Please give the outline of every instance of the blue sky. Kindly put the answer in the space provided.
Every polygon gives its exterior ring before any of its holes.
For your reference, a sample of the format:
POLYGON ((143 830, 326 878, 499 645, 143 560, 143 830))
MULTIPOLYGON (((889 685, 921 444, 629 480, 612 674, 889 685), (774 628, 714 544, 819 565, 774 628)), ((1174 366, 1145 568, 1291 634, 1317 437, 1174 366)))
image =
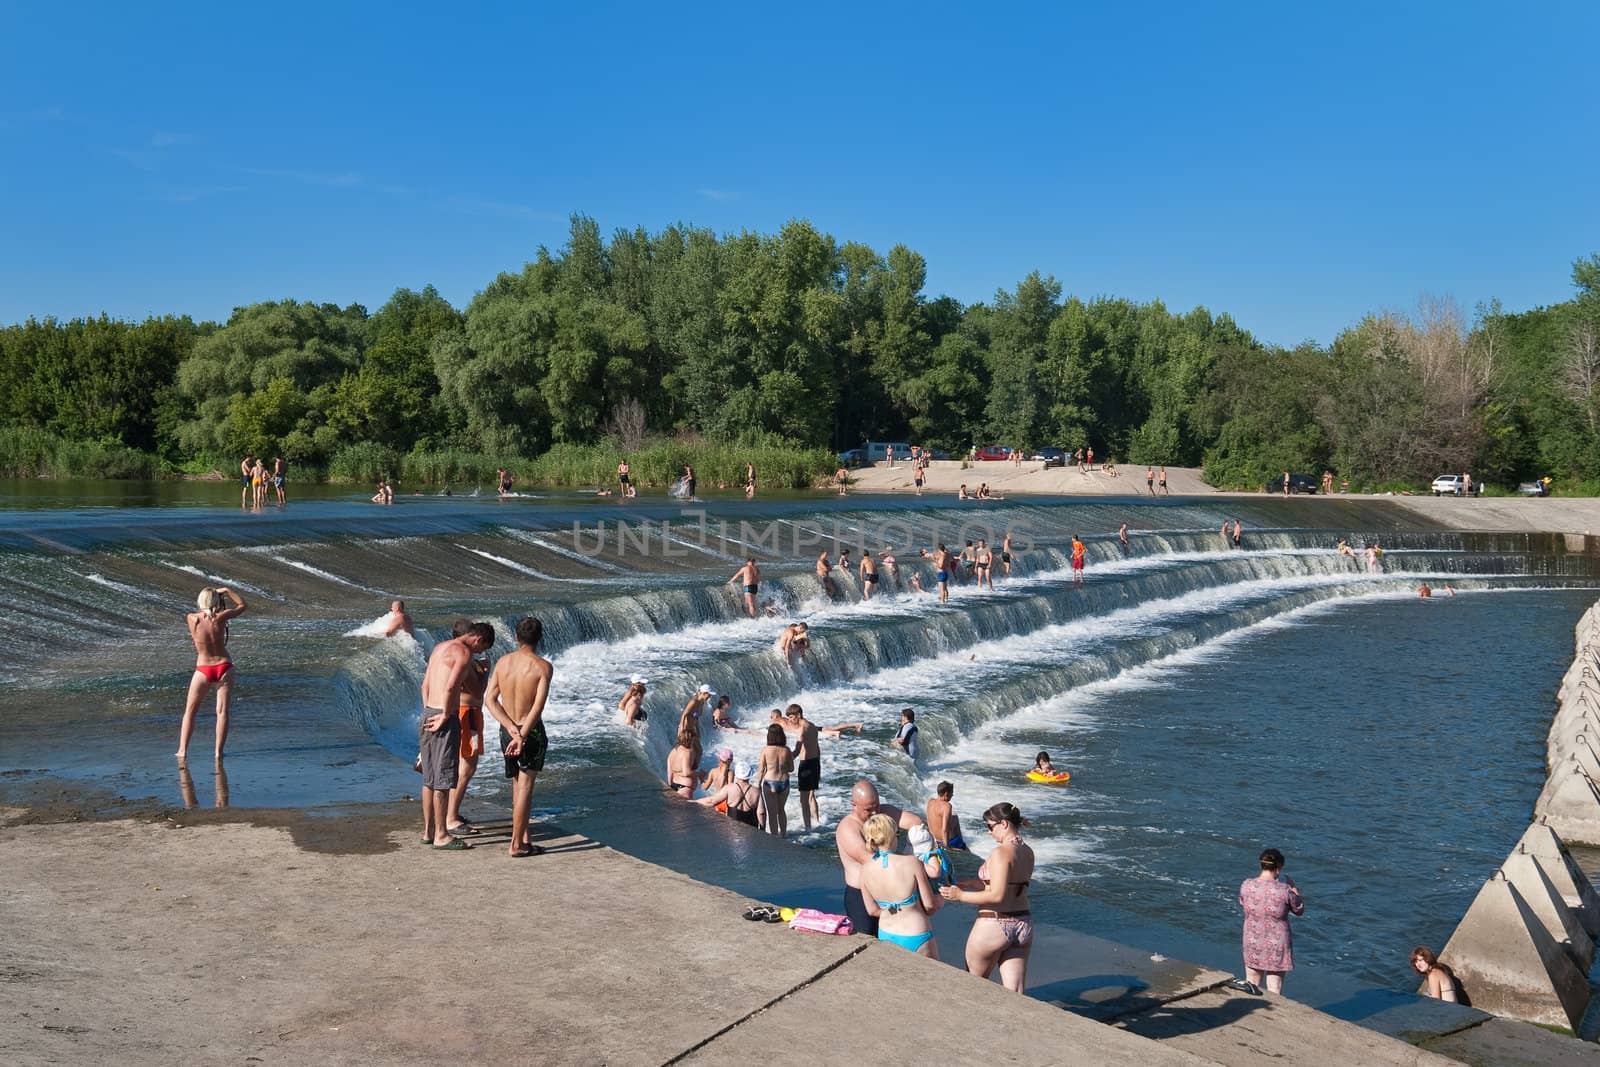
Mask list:
POLYGON ((1453 296, 1464 308, 1496 296, 1514 311, 1569 298, 1571 260, 1600 250, 1600 94, 1594 92, 1600 4, 1289 4, 957 5, 857 4, 526 4, 0 5, 0 324, 50 315, 185 313, 222 320, 235 305, 288 297, 379 307, 396 287, 432 284, 460 307, 496 276, 563 242, 572 211, 592 215, 604 231, 688 222, 720 231, 774 231, 792 217, 880 250, 906 243, 929 261, 928 294, 984 301, 1037 268, 1081 296, 1111 295, 1228 312, 1266 342, 1326 341, 1369 311, 1412 308, 1422 294, 1453 296))

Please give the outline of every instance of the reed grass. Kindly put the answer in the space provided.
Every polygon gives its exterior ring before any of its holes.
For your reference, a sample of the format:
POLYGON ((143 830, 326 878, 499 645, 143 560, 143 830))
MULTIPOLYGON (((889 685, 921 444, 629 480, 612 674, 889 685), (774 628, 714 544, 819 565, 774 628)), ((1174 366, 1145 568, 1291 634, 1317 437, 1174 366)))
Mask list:
POLYGON ((0 476, 19 478, 73 478, 123 480, 151 480, 160 473, 160 462, 155 456, 115 444, 67 440, 41 430, 23 427, 0 428, 0 476))

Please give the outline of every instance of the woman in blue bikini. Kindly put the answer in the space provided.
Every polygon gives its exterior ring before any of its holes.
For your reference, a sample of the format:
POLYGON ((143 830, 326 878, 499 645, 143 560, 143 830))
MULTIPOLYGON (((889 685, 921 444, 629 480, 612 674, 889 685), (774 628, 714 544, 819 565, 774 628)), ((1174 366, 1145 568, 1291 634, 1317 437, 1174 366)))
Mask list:
POLYGON ((944 903, 934 891, 922 863, 912 856, 897 855, 898 833, 895 821, 880 813, 868 818, 862 828, 862 836, 872 856, 861 867, 861 890, 866 912, 879 918, 878 939, 934 959, 940 958, 928 916, 944 903))

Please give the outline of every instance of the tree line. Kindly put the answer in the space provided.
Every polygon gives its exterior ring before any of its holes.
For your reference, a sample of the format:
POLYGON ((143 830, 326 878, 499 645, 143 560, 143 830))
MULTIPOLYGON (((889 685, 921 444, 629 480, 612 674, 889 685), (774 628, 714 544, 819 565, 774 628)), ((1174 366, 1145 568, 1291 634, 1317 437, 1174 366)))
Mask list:
POLYGON ((645 436, 697 435, 718 443, 817 450, 850 448, 867 439, 906 440, 957 452, 975 443, 1092 448, 1127 463, 1202 466, 1212 485, 1253 488, 1281 470, 1334 471, 1357 488, 1413 485, 1457 469, 1500 483, 1549 474, 1564 483, 1600 482, 1600 254, 1573 263, 1574 298, 1518 314, 1484 303, 1470 319, 1450 301, 1425 299, 1414 313, 1375 312, 1341 332, 1329 347, 1264 345, 1226 314, 1063 294, 1059 281, 1034 271, 989 301, 969 305, 925 294, 926 260, 902 244, 883 254, 794 220, 775 234, 723 234, 687 226, 615 231, 607 241, 592 218, 574 216, 566 244, 494 279, 461 310, 430 288, 398 290, 380 310, 282 299, 239 308, 221 325, 171 315, 135 323, 108 319, 32 320, 0 330, 0 429, 137 450, 172 466, 232 468, 243 453, 280 454, 297 467, 337 471, 353 449, 398 456, 452 451, 505 460, 598 444, 637 446, 645 436))

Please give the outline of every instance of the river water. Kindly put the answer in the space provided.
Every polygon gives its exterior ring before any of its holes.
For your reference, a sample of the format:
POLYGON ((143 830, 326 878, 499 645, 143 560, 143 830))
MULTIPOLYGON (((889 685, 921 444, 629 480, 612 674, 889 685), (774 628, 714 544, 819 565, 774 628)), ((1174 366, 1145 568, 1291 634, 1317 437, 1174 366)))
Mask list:
MULTIPOLYGON (((1003 799, 1023 809, 1039 862, 1031 895, 1040 921, 1238 971, 1238 888, 1266 844, 1282 848, 1309 907, 1297 926, 1293 996, 1326 1004, 1369 985, 1410 989, 1405 955, 1415 942, 1441 946, 1481 884, 1523 830, 1543 779, 1543 743, 1578 616, 1596 597, 1596 557, 1560 537, 1442 532, 1381 501, 1247 499, 1030 501, 964 506, 948 499, 783 497, 711 500, 695 508, 557 492, 519 499, 407 497, 384 509, 337 490, 261 514, 239 511, 228 484, 145 491, 0 483, 0 674, 21 712, 0 719, 0 758, 19 796, 35 778, 70 780, 130 800, 329 809, 411 795, 423 653, 458 615, 492 621, 506 650, 517 617, 541 616, 557 675, 549 707, 550 759, 535 796, 535 816, 755 898, 840 909, 831 832, 856 778, 871 777, 889 800, 921 809, 938 781, 949 780, 975 848, 987 850, 977 813, 1003 799), (761 726, 769 709, 796 700, 821 724, 863 721, 865 733, 824 741, 823 829, 779 842, 673 800, 660 786, 678 710, 701 681, 733 696, 735 719, 761 726), (209 713, 203 711, 186 776, 171 759, 191 657, 182 620, 201 584, 234 584, 252 605, 232 629, 239 681, 224 773, 212 767, 209 713), (1015 572, 992 591, 957 585, 947 605, 906 589, 911 573, 933 578, 914 545, 1014 536, 1015 572), (835 572, 831 594, 811 573, 815 555, 837 543, 896 550, 900 580, 866 603, 855 579, 835 572), (768 616, 746 620, 728 579, 746 553, 760 559, 768 616), (408 599, 422 643, 362 636, 393 595, 408 599), (650 678, 645 728, 623 727, 613 708, 631 673, 650 678), (789 619, 809 621, 813 650, 793 669, 771 647, 789 619), (887 745, 902 707, 916 707, 923 748, 918 765, 887 745), (1065 786, 1032 785, 1022 775, 1042 748, 1074 776, 1065 786), (1339 537, 1386 547, 1377 573, 1333 550, 1339 537), (1073 584, 1065 550, 1075 532, 1089 543, 1087 580, 1073 584), (1245 521, 1244 550, 1226 548, 1217 531, 1227 517, 1245 521), (1430 601, 1415 595, 1422 579, 1440 590, 1430 601), (1129 522, 1126 556, 1114 531, 1129 522)), ((468 810, 502 818, 505 795, 492 738, 468 810)), ((971 910, 947 908, 936 922, 946 958, 957 958, 971 910)), ((705 745, 753 757, 760 738, 710 730, 705 745)), ((1071 968, 1035 957, 1036 993, 1071 968)))

